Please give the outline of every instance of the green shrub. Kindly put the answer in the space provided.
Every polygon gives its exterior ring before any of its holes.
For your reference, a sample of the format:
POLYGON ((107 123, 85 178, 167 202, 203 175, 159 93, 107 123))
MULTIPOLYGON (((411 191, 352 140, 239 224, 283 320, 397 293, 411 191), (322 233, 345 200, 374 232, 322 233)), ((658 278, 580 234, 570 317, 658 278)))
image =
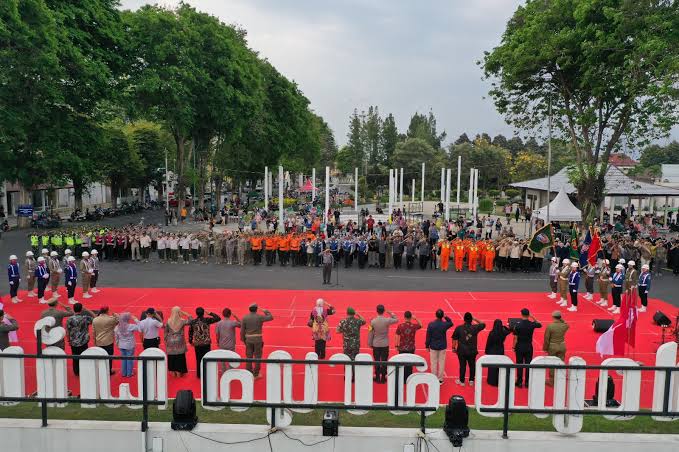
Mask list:
POLYGON ((521 191, 519 189, 509 188, 505 190, 506 197, 510 198, 510 199, 520 195, 521 193, 521 191))
POLYGON ((488 198, 484 198, 479 200, 479 211, 481 212, 488 213, 492 211, 493 209, 493 200, 492 200, 488 198))

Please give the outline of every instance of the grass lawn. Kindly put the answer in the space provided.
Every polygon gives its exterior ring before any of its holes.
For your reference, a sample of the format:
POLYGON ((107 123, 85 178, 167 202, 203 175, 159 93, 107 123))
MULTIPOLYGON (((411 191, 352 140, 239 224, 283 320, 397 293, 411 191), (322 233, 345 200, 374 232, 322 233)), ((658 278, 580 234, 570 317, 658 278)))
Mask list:
MULTIPOLYGON (((598 415, 592 415, 585 418, 582 432, 621 433, 679 434, 679 421, 669 422, 657 422, 646 416, 640 416, 630 421, 609 421, 598 415)), ((64 408, 48 408, 48 419, 116 421, 141 421, 141 409, 130 409, 126 407, 110 408, 101 405, 95 409, 82 408, 77 404, 71 404, 64 408)), ((387 412, 372 412, 361 416, 351 415, 344 411, 340 413, 341 426, 419 428, 420 416, 413 413, 397 417, 387 412)), ((251 424, 266 424, 264 408, 252 408, 244 412, 237 413, 227 409, 216 411, 203 410, 198 403, 197 410, 199 422, 208 423, 251 424)), ((539 419, 532 415, 524 414, 515 414, 510 417, 510 430, 535 431, 554 431, 551 418, 539 419)), ((34 403, 23 403, 10 407, 0 407, 0 418, 40 418, 40 407, 34 403)), ((470 409, 470 428, 481 430, 502 430, 502 418, 492 418, 479 416, 474 409, 470 409)), ((303 425, 320 426, 323 410, 316 410, 306 414, 293 414, 293 425, 303 425)), ((150 422, 169 422, 171 418, 171 407, 161 411, 152 406, 149 410, 150 422)), ((427 428, 442 428, 445 409, 441 409, 427 418, 427 428)))

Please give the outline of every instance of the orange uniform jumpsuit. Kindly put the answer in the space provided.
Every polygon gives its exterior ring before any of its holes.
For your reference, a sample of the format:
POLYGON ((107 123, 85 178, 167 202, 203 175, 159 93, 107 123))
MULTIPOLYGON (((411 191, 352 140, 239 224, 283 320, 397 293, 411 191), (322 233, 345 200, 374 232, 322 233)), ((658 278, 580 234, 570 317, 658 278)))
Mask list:
POLYGON ((438 244, 441 250, 440 257, 440 267, 441 271, 448 271, 448 269, 450 258, 450 245, 448 241, 443 241, 438 244))
POLYGON ((273 236, 268 236, 265 241, 266 255, 266 260, 267 266, 271 266, 273 262, 276 248, 277 248, 277 239, 273 236))
POLYGON ((465 247, 463 243, 459 242, 454 248, 455 262, 455 270, 459 272, 461 272, 463 268, 463 264, 465 252, 465 247))
POLYGON ((253 259, 256 266, 261 263, 262 240, 261 236, 255 236, 250 238, 251 249, 253 254, 253 259))
POLYGON ((495 249, 492 244, 488 244, 485 256, 485 270, 488 272, 492 272, 494 267, 495 251, 495 249))
POLYGON ((479 250, 477 246, 473 244, 469 247, 468 252, 468 267, 469 271, 474 272, 476 272, 477 268, 479 254, 479 250))

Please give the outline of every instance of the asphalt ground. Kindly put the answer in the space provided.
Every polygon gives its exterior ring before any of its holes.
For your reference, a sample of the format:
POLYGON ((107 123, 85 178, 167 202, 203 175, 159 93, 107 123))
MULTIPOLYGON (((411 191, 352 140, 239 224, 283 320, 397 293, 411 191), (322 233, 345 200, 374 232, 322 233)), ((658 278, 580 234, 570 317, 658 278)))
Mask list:
MULTIPOLYGON (((359 269, 355 262, 352 268, 346 269, 341 265, 332 272, 333 285, 322 285, 321 268, 266 266, 243 266, 215 264, 213 257, 210 265, 160 263, 154 254, 150 263, 124 262, 102 262, 100 286, 130 288, 137 287, 160 288, 211 288, 329 290, 465 292, 548 292, 548 275, 544 273, 487 273, 483 271, 461 273, 414 269, 359 269)), ((654 277, 650 295, 679 307, 679 278, 666 271, 663 277, 654 277)), ((21 262, 28 247, 28 235, 31 230, 14 230, 3 234, 0 240, 0 257, 6 258, 12 254, 18 255, 21 262)), ((107 219, 99 223, 115 227, 132 223, 137 225, 144 216, 144 223, 164 223, 162 210, 142 212, 138 214, 107 219)), ((168 228, 172 230, 191 230, 204 229, 206 225, 189 223, 168 228)), ((64 228, 86 226, 88 223, 65 223, 64 228)), ((9 286, 0 283, 0 294, 6 295, 9 286)), ((676 313, 667 313, 672 319, 676 313)))

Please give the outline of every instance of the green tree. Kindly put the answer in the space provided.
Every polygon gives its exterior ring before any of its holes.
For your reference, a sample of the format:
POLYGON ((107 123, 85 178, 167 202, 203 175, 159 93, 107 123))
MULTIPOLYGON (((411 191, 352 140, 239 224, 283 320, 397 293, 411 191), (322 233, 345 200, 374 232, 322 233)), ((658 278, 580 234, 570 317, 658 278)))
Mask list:
POLYGON ((522 129, 533 130, 546 123, 548 104, 553 106, 555 127, 571 144, 576 156, 576 163, 571 175, 585 219, 590 220, 597 216, 604 197, 605 177, 609 155, 618 146, 622 134, 632 144, 641 144, 666 134, 679 118, 679 36, 676 32, 679 21, 676 0, 657 0, 646 2, 623 0, 559 0, 550 2, 530 1, 518 8, 508 23, 500 45, 485 55, 482 65, 486 77, 494 79, 490 94, 496 106, 510 124, 522 129))
POLYGON ((502 146, 509 150, 512 154, 513 155, 515 155, 522 150, 526 148, 521 138, 517 136, 510 138, 507 142, 506 146, 502 146))
MULTIPOLYGON (((421 165, 423 161, 427 164, 427 170, 429 174, 440 174, 440 169, 443 165, 445 161, 445 156, 442 150, 434 148, 425 140, 421 138, 409 138, 398 143, 392 159, 392 163, 395 168, 404 168, 404 182, 407 182, 414 178, 419 181, 421 176, 421 165)), ((431 177, 425 181, 425 190, 440 189, 439 179, 431 177)))
POLYGON ((422 114, 416 113, 412 116, 409 125, 406 135, 409 138, 420 138, 424 140, 436 149, 440 149, 442 143, 446 136, 446 132, 445 131, 438 135, 436 119, 432 111, 430 111, 426 116, 422 114))
POLYGON ((118 124, 107 124, 103 129, 103 141, 99 153, 102 174, 105 174, 106 180, 110 186, 111 192, 111 203, 113 208, 117 208, 117 201, 119 196, 122 191, 132 187, 135 182, 141 178, 146 169, 144 163, 131 144, 129 139, 122 127, 118 124))
MULTIPOLYGON (((366 145, 363 132, 364 114, 359 115, 358 111, 355 108, 350 118, 350 128, 348 134, 347 150, 351 155, 351 164, 349 172, 353 173, 354 167, 362 167, 362 163, 365 157, 365 147, 366 145)), ((347 163, 345 160, 343 164, 347 163)))
POLYGON ((634 175, 651 175, 657 177, 661 175, 661 164, 679 164, 679 143, 675 140, 665 146, 655 144, 648 146, 642 150, 638 165, 634 168, 630 170, 629 174, 634 175))
POLYGON ((457 145, 468 143, 471 143, 471 141, 466 133, 462 133, 453 144, 457 145))
POLYGON ((512 181, 523 181, 538 178, 545 177, 547 172, 547 161, 545 157, 533 151, 526 150, 520 152, 514 157, 511 169, 511 177, 512 181))
POLYGON ((376 173, 378 170, 378 166, 384 162, 384 153, 381 140, 382 126, 382 120, 379 115, 379 110, 377 106, 370 106, 367 113, 363 126, 364 130, 364 139, 367 156, 367 160, 368 166, 367 170, 371 173, 376 173))
POLYGON ((499 147, 506 149, 510 149, 508 147, 508 141, 504 135, 501 134, 497 134, 492 140, 492 144, 499 147))
POLYGON ((381 133, 381 144, 384 154, 385 162, 389 165, 396 148, 396 146, 399 140, 399 135, 394 116, 390 113, 384 120, 384 121, 381 133))

